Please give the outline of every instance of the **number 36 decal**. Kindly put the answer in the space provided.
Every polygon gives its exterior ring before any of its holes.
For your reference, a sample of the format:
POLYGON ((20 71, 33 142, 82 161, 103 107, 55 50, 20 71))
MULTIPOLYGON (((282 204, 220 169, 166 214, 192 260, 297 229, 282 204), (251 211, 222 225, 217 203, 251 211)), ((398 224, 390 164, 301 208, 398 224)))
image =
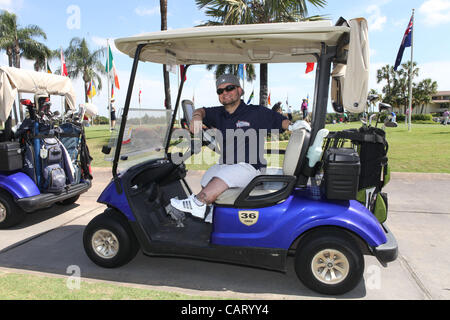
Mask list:
POLYGON ((257 223, 257 222, 259 218, 259 212, 257 211, 239 211, 239 218, 240 222, 247 226, 251 226, 257 223))

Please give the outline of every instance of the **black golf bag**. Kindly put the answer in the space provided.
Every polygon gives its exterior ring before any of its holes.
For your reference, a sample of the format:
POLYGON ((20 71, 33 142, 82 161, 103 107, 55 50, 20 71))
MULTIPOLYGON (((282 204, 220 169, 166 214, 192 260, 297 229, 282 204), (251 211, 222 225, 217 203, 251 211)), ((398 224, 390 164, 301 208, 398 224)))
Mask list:
POLYGON ((390 172, 387 155, 389 146, 385 136, 385 132, 381 129, 373 127, 361 127, 363 128, 345 130, 337 132, 330 132, 324 146, 325 151, 331 148, 352 148, 358 153, 360 160, 360 173, 359 175, 356 199, 372 212, 382 224, 387 219, 388 203, 387 194, 382 192, 382 190, 390 180, 390 172))

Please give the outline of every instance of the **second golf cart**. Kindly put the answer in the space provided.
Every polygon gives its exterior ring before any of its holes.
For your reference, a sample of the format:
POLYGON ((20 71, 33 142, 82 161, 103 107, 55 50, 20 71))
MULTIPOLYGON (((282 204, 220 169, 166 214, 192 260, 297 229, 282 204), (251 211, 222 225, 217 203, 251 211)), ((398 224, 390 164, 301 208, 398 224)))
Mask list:
MULTIPOLYGON (((289 254, 295 254, 295 270, 301 282, 311 289, 324 294, 342 294, 351 290, 362 280, 364 269, 364 255, 375 255, 384 266, 397 258, 397 243, 384 222, 377 219, 370 208, 357 201, 358 184, 361 164, 357 148, 331 147, 323 151, 328 131, 324 128, 333 65, 338 72, 333 72, 333 106, 357 113, 364 111, 367 97, 368 65, 360 65, 366 58, 367 25, 364 19, 346 21, 341 19, 334 27, 329 21, 273 24, 206 27, 152 33, 116 40, 117 48, 134 59, 125 106, 120 120, 121 126, 113 150, 113 179, 97 200, 107 206, 105 212, 94 218, 86 227, 83 238, 85 250, 90 259, 100 266, 108 268, 120 267, 133 259, 139 250, 149 256, 184 257, 244 265, 285 272, 289 254), (193 103, 181 99, 185 76, 190 65, 211 64, 268 63, 302 63, 317 62, 316 85, 311 129, 305 127, 292 132, 286 151, 282 170, 276 175, 265 174, 257 177, 245 188, 229 189, 219 197, 213 207, 210 223, 174 211, 170 206, 170 198, 187 198, 192 192, 185 179, 187 171, 182 160, 199 151, 194 145, 182 154, 174 147, 179 136, 174 131, 179 107, 184 109, 184 124, 189 123, 193 110, 193 103), (174 110, 132 108, 131 103, 138 65, 146 61, 162 64, 172 61, 185 66, 174 110), (360 82, 362 89, 353 95, 344 89, 354 82, 360 82), (316 176, 324 169, 320 187, 316 176), (131 130, 132 134, 124 141, 124 135, 131 130)), ((205 133, 204 145, 214 145, 214 137, 205 133)))
MULTIPOLYGON (((89 190, 92 177, 89 171, 90 156, 84 138, 84 128, 81 122, 83 115, 75 111, 75 92, 70 79, 62 76, 8 67, 0 67, 0 120, 5 122, 4 128, 0 133, 0 229, 5 229, 18 224, 25 218, 25 213, 31 213, 51 206, 56 203, 64 205, 70 205, 77 201, 81 194, 89 190), (33 95, 33 99, 21 99, 19 103, 27 108, 27 115, 20 124, 16 113, 16 126, 12 121, 13 106, 18 93, 33 95), (64 115, 57 112, 51 112, 50 96, 62 96, 65 102, 64 115)), ((84 109, 80 108, 82 114, 84 109)))

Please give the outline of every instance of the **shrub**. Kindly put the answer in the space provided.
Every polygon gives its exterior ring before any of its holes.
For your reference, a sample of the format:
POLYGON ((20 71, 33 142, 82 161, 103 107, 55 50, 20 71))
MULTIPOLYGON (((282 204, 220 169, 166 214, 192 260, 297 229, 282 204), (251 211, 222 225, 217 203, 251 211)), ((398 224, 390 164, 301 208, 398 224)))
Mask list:
POLYGON ((432 115, 430 114, 412 114, 411 116, 411 120, 414 121, 432 121, 432 115))

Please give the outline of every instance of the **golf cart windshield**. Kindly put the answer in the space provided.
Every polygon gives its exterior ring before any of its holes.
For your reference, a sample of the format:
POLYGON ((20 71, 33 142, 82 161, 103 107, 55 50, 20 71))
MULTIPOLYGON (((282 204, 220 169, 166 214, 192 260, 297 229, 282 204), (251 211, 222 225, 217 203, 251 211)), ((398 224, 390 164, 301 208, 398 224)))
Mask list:
MULTIPOLYGON (((312 113, 312 137, 324 127, 328 103, 329 88, 332 65, 343 64, 348 66, 343 75, 352 78, 355 73, 362 74, 359 69, 354 67, 353 61, 368 61, 367 57, 357 59, 358 54, 366 54, 367 43, 359 43, 358 36, 353 37, 353 44, 349 35, 362 26, 367 25, 364 19, 357 19, 353 27, 342 18, 334 27, 329 21, 220 26, 192 28, 149 33, 115 40, 116 47, 123 53, 134 58, 129 87, 122 117, 122 125, 117 136, 112 175, 116 176, 119 160, 127 158, 125 142, 128 134, 134 130, 128 121, 137 119, 133 114, 135 109, 132 105, 132 94, 139 62, 151 62, 160 64, 173 65, 237 64, 248 63, 254 64, 271 63, 304 63, 313 62, 317 63, 314 102, 312 113), (349 51, 352 51, 352 61, 348 60, 349 51)), ((176 118, 181 102, 181 95, 184 82, 182 79, 171 118, 164 128, 168 129, 162 144, 165 147, 161 154, 166 159, 169 149, 172 130, 176 124, 176 118)), ((362 106, 352 104, 354 113, 362 106)), ((365 83, 365 74, 358 81, 365 83)), ((355 91, 359 94, 363 91, 355 87, 355 91)), ((359 99, 348 99, 344 101, 359 101, 359 99)), ((368 64, 363 64, 363 67, 368 69, 368 64)), ((181 79, 186 77, 182 74, 181 79)))
MULTIPOLYGON (((124 134, 121 140, 120 165, 120 171, 147 160, 153 159, 164 158, 165 154, 164 149, 165 145, 165 141, 169 127, 172 114, 172 110, 158 109, 142 108, 130 108, 128 114, 124 134)), ((114 151, 105 156, 105 160, 110 161, 114 160, 115 149, 117 145, 119 137, 119 131, 113 131, 109 144, 109 147, 114 151)), ((118 113, 117 123, 120 127, 123 117, 123 108, 118 113)))

